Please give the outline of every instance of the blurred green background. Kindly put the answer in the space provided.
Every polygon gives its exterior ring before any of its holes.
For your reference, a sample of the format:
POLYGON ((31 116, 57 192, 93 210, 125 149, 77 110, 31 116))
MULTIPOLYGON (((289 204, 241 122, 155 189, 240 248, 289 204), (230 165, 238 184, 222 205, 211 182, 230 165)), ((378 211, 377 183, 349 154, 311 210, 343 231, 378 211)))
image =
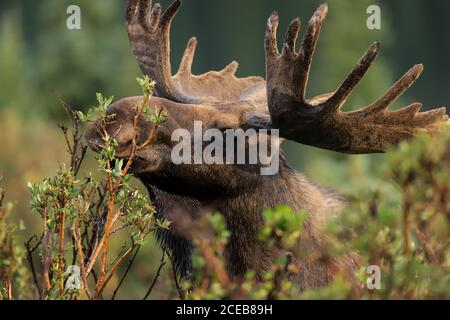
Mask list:
MULTIPOLYGON (((124 24, 125 0, 18 0, 0 3, 0 175, 9 200, 16 203, 17 219, 23 219, 27 227, 22 238, 39 230, 39 219, 29 212, 26 186, 28 181, 35 182, 53 174, 60 164, 67 160, 64 143, 56 124, 66 122, 65 114, 54 93, 61 95, 73 108, 84 110, 95 103, 95 92, 118 98, 141 93, 135 79, 140 73, 129 46, 124 24), (82 30, 67 30, 66 25, 66 8, 73 3, 81 7, 82 30)), ((409 90, 396 106, 405 105, 417 100, 423 103, 425 108, 447 106, 450 99, 450 42, 450 2, 438 0, 424 1, 329 0, 329 13, 317 47, 308 89, 308 96, 334 91, 372 41, 381 41, 382 52, 366 77, 347 104, 346 110, 365 106, 381 95, 389 86, 414 64, 424 63, 425 72, 415 86, 409 90), (370 30, 366 27, 367 7, 376 3, 381 9, 381 30, 370 30)), ((232 60, 240 62, 239 76, 264 75, 264 60, 263 41, 266 19, 273 10, 278 10, 280 17, 280 39, 291 19, 299 15, 304 25, 321 0, 185 0, 173 24, 171 40, 173 70, 177 67, 189 36, 196 35, 199 41, 193 73, 220 69, 232 60)), ((286 142, 284 147, 288 160, 314 181, 336 188, 343 193, 356 186, 363 191, 371 188, 383 163, 383 155, 359 156, 346 156, 286 142), (361 174, 370 171, 374 176, 361 174)), ((152 244, 143 249, 133 271, 119 298, 142 298, 158 265, 160 251, 152 244)), ((162 299, 170 286, 170 269, 166 268, 165 275, 152 296, 162 299)), ((89 152, 86 172, 93 163, 93 154, 89 152)), ((162 4, 165 8, 172 1, 164 0, 162 4)))

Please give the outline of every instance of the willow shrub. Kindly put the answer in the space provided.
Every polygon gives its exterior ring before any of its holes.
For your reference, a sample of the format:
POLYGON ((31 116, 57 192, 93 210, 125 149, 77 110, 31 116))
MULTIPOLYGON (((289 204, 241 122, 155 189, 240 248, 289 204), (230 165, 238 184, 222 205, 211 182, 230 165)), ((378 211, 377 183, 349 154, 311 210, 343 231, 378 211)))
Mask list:
MULTIPOLYGON (((194 242, 196 248, 193 258, 194 272, 190 280, 180 283, 175 278, 176 298, 197 299, 326 299, 419 299, 450 298, 450 257, 449 242, 450 220, 450 131, 445 129, 438 137, 420 136, 411 141, 404 142, 386 154, 385 180, 370 190, 360 190, 356 184, 353 191, 357 197, 351 198, 340 216, 330 221, 325 228, 327 252, 321 254, 329 257, 352 252, 359 253, 361 268, 351 280, 337 273, 334 281, 325 287, 298 291, 290 280, 299 271, 293 262, 294 258, 316 253, 300 252, 298 242, 307 212, 296 212, 282 206, 264 211, 264 225, 257 236, 272 248, 282 248, 286 253, 275 259, 268 271, 258 275, 250 269, 241 281, 232 280, 224 265, 224 252, 229 235, 222 216, 218 214, 207 215, 195 223, 194 242), (379 286, 374 286, 373 269, 379 268, 379 286)), ((104 148, 97 159, 102 178, 98 180, 88 173, 79 172, 86 151, 79 126, 93 115, 102 118, 111 100, 98 95, 99 106, 86 115, 67 109, 74 125, 72 131, 62 126, 70 157, 70 163, 64 164, 54 176, 29 186, 32 210, 40 216, 42 223, 42 232, 28 240, 24 246, 17 241, 16 233, 25 227, 19 223, 12 223, 13 206, 5 200, 0 189, 0 298, 5 299, 38 298, 43 299, 76 299, 113 298, 124 281, 139 247, 145 244, 145 239, 158 228, 168 228, 171 222, 157 220, 154 215, 155 209, 147 196, 129 186, 130 174, 123 172, 124 163, 115 157, 115 141, 109 137, 104 137, 104 148), (112 297, 104 297, 104 289, 123 263, 129 260, 129 265, 123 273, 112 297), (108 244, 109 238, 120 232, 125 233, 128 240, 119 252, 110 252, 108 244), (78 278, 73 279, 73 269, 66 269, 71 265, 78 265, 78 278)), ((151 94, 152 84, 148 79, 140 79, 139 83, 144 91, 144 99, 151 94)), ((164 121, 151 115, 151 111, 142 109, 142 116, 158 124, 164 121)), ((160 269, 165 265, 163 254, 160 267, 147 296, 158 279, 160 269)))

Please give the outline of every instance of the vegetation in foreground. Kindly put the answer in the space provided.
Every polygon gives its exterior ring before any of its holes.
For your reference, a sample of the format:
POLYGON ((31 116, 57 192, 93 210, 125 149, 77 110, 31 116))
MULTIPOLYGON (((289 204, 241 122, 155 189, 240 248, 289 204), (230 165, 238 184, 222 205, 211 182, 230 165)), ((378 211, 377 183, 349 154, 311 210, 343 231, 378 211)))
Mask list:
MULTIPOLYGON (((284 206, 264 211, 265 226, 260 230, 260 240, 274 247, 283 247, 287 253, 274 261, 269 271, 260 276, 250 270, 242 281, 236 282, 225 271, 223 253, 229 233, 220 214, 206 216, 197 222, 194 242, 197 248, 193 258, 195 272, 190 281, 179 282, 176 276, 172 278, 174 290, 167 292, 167 298, 194 299, 362 299, 415 299, 450 298, 450 252, 449 248, 450 212, 450 134, 447 129, 438 137, 420 136, 409 142, 404 142, 388 153, 385 168, 385 179, 369 190, 356 187, 350 195, 348 208, 327 227, 329 249, 324 253, 300 252, 296 245, 302 231, 302 223, 308 212, 296 213, 284 206), (338 275, 330 286, 298 292, 289 279, 299 271, 291 262, 293 256, 309 259, 325 259, 354 250, 361 255, 361 269, 352 280, 338 275), (366 267, 375 265, 381 269, 381 285, 379 289, 368 289, 373 280, 366 267)), ((10 222, 15 211, 12 203, 5 200, 4 191, 0 190, 0 295, 2 299, 114 299, 124 283, 141 248, 156 229, 169 227, 171 221, 159 221, 154 216, 154 208, 147 195, 131 186, 129 170, 133 160, 133 156, 125 163, 115 157, 115 143, 113 137, 104 136, 104 149, 97 158, 101 179, 80 170, 87 150, 82 141, 82 123, 100 117, 104 123, 111 120, 104 113, 112 100, 98 95, 98 106, 86 114, 75 112, 65 105, 73 128, 61 127, 71 161, 61 165, 56 175, 28 186, 31 197, 30 208, 41 220, 41 232, 21 245, 16 234, 27 226, 10 222), (119 233, 125 239, 119 249, 109 244, 119 233)), ((165 116, 146 107, 154 85, 148 78, 138 79, 144 95, 141 105, 136 106, 136 119, 142 117, 156 124, 155 131, 165 116)), ((154 259, 156 271, 143 298, 147 300, 158 281, 169 255, 162 249, 162 258, 154 259)))

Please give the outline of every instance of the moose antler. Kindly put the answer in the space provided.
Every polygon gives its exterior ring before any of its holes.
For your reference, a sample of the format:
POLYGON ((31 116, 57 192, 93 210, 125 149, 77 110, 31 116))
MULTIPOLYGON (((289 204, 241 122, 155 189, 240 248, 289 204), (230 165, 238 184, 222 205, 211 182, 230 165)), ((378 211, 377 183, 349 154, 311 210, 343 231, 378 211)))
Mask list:
MULTIPOLYGON (((388 107, 395 101, 417 80, 423 69, 422 65, 415 65, 381 97, 375 102, 356 111, 342 112, 341 108, 353 90, 363 77, 379 52, 379 43, 373 43, 338 89, 332 93, 324 94, 309 100, 304 97, 312 58, 322 24, 327 14, 327 4, 319 6, 310 20, 303 39, 301 49, 296 51, 295 46, 300 28, 300 21, 297 17, 291 23, 286 34, 282 52, 278 51, 276 36, 279 17, 275 11, 268 20, 265 41, 267 102, 269 114, 249 110, 236 126, 258 128, 279 128, 282 137, 301 143, 346 153, 364 153, 383 152, 389 146, 411 137, 422 131, 434 132, 442 122, 449 120, 444 107, 426 112, 419 112, 422 105, 416 102, 397 111, 389 112, 388 107)), ((127 30, 133 50, 142 71, 156 81, 156 91, 158 96, 177 102, 192 104, 209 104, 234 102, 253 98, 243 92, 256 92, 249 87, 259 88, 264 80, 259 77, 236 78, 235 73, 239 64, 233 62, 221 71, 211 71, 201 75, 193 75, 191 70, 197 41, 195 37, 190 38, 177 73, 172 77, 170 59, 170 29, 171 23, 181 4, 180 0, 174 1, 162 15, 159 3, 153 6, 151 0, 129 0, 126 19, 127 30)))
POLYGON ((235 73, 239 65, 234 61, 220 71, 213 71, 200 75, 192 75, 191 70, 197 41, 195 37, 191 38, 188 43, 177 74, 172 77, 170 59, 170 31, 171 23, 181 4, 180 0, 174 1, 162 15, 159 3, 152 6, 152 0, 129 0, 126 18, 126 26, 132 48, 142 72, 156 81, 156 92, 158 96, 174 101, 184 103, 195 103, 221 101, 219 102, 235 101, 245 89, 254 84, 264 80, 260 77, 236 78, 235 73))
POLYGON ((422 65, 415 65, 380 98, 369 106, 350 112, 340 112, 341 108, 352 91, 362 78, 379 52, 379 43, 373 43, 338 89, 333 93, 323 95, 309 100, 305 99, 305 90, 313 54, 322 25, 327 13, 327 4, 319 6, 310 20, 299 51, 295 51, 295 44, 300 28, 300 21, 297 17, 291 23, 286 34, 282 52, 278 53, 276 34, 279 19, 275 11, 268 20, 265 41, 267 94, 271 123, 266 117, 248 116, 249 126, 279 128, 282 137, 305 144, 347 153, 363 153, 384 152, 389 145, 393 145, 422 131, 432 132, 436 130, 438 124, 448 121, 445 107, 425 112, 419 112, 422 105, 415 103, 396 111, 391 112, 386 108, 395 101, 417 80, 423 69, 422 65))

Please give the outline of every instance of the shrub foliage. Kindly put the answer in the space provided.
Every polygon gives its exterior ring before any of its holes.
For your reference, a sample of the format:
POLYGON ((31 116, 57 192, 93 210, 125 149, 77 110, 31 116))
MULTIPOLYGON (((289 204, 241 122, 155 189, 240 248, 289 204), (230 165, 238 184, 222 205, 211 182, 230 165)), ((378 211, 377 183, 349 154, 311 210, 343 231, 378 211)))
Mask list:
MULTIPOLYGON (((270 269, 261 276, 250 269, 242 280, 236 281, 226 272, 223 255, 229 234, 222 216, 218 213, 203 217, 196 222, 193 241, 196 248, 193 258, 194 272, 190 280, 179 283, 175 276, 174 283, 178 295, 171 298, 192 299, 343 299, 415 299, 450 298, 450 252, 449 248, 450 214, 450 132, 446 129, 438 137, 420 136, 389 151, 385 168, 384 182, 370 190, 355 190, 359 198, 350 199, 347 207, 339 217, 330 221, 326 229, 329 254, 334 255, 354 251, 361 256, 361 270, 355 273, 355 279, 347 279, 338 274, 329 286, 299 292, 289 279, 299 271, 291 261, 292 255, 314 254, 299 251, 298 242, 307 212, 295 212, 284 206, 266 210, 263 215, 265 223, 258 237, 272 248, 283 248, 286 254, 274 260, 270 269), (373 281, 367 266, 377 266, 381 272, 379 288, 371 289, 368 283, 373 281)), ((30 208, 40 217, 42 232, 32 237, 22 245, 18 242, 17 233, 25 227, 20 223, 12 224, 13 204, 4 200, 4 191, 0 189, 0 298, 5 299, 114 299, 126 277, 139 249, 157 228, 168 228, 171 221, 159 221, 154 217, 155 209, 147 196, 130 186, 130 168, 134 155, 126 162, 115 157, 116 141, 104 131, 102 152, 97 156, 100 179, 91 173, 80 172, 87 148, 82 141, 82 123, 98 118, 100 131, 113 116, 106 116, 106 109, 112 100, 97 94, 98 106, 87 113, 75 112, 64 105, 73 127, 60 126, 70 155, 69 163, 61 165, 56 175, 28 186, 31 197, 30 208), (118 233, 125 234, 128 240, 119 251, 111 249, 110 240, 118 233), (103 295, 113 276, 120 279, 111 297, 103 295), (121 274, 117 274, 125 264, 129 264, 121 274)), ((147 104, 155 84, 147 78, 138 81, 143 90, 142 103, 136 106, 135 123, 141 117, 154 123, 156 131, 166 115, 150 109, 147 104)), ((157 273, 144 299, 148 297, 156 282, 167 255, 164 251, 157 273)))

